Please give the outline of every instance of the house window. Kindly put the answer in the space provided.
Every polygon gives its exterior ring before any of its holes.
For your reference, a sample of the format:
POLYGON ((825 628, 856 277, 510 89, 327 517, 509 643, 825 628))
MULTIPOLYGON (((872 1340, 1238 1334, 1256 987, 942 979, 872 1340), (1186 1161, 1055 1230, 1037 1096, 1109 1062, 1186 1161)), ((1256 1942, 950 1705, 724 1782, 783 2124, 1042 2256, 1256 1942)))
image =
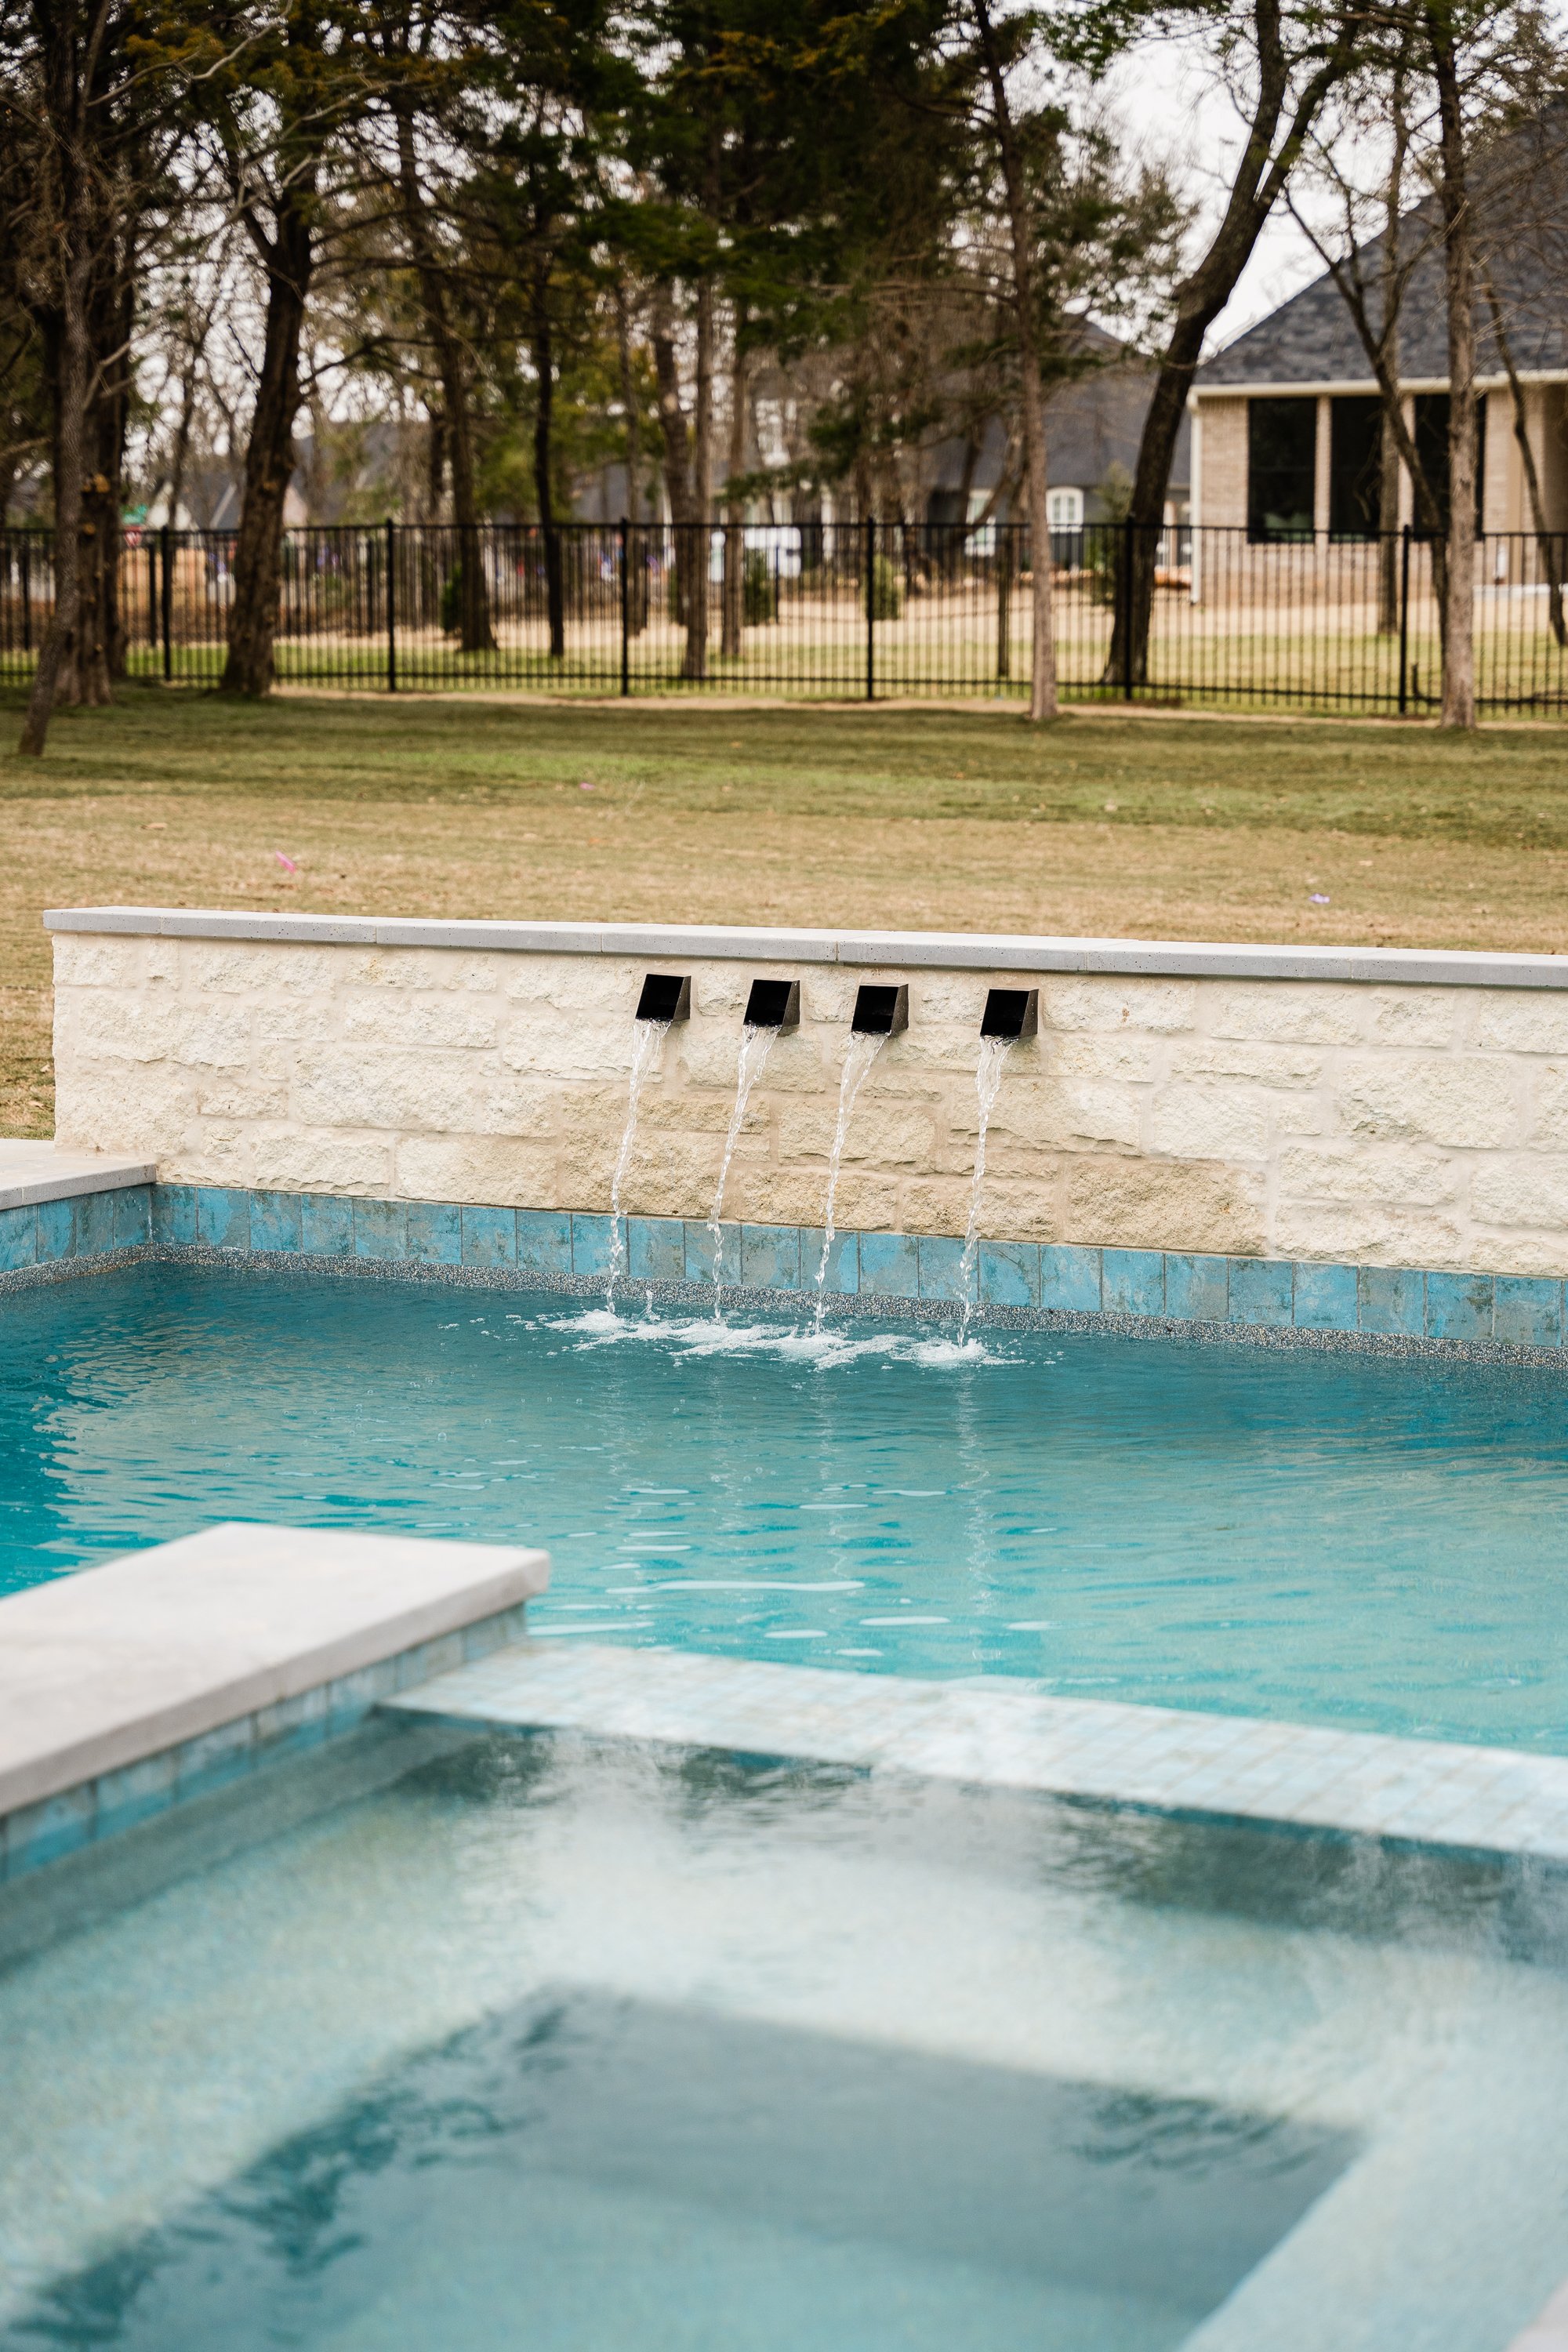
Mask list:
POLYGON ((1248 402, 1248 537, 1255 541, 1291 540, 1310 536, 1315 522, 1317 403, 1313 396, 1254 399, 1248 402))
MULTIPOLYGON (((1417 394, 1414 400, 1414 438, 1417 458, 1436 501, 1443 531, 1447 532, 1449 506, 1449 475, 1448 454, 1449 396, 1446 394, 1417 394)), ((1488 401, 1484 395, 1477 400, 1476 470, 1476 529, 1479 533, 1484 528, 1484 494, 1488 401)), ((1414 519, 1417 537, 1430 536, 1417 505, 1414 519)))
POLYGON ((1383 527, 1381 508, 1382 402, 1376 395, 1333 397, 1331 409, 1330 530, 1334 538, 1354 540, 1374 537, 1383 527))
POLYGON ((1047 496, 1047 513, 1049 524, 1053 530, 1077 530, 1082 527, 1084 519, 1084 493, 1081 488, 1060 488, 1049 489, 1047 496))

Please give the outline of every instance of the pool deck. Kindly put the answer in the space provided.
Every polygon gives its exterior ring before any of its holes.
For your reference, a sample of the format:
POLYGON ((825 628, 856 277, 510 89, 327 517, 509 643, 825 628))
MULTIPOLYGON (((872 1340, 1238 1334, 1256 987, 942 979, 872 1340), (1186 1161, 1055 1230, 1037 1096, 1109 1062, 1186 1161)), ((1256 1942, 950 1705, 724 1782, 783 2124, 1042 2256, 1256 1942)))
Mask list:
POLYGON ((570 1729, 593 1737, 879 1769, 1198 1818, 1263 1823, 1484 1854, 1568 1864, 1568 1759, 1157 1707, 1053 1698, 1000 1682, 945 1682, 748 1662, 721 1656, 533 1639, 436 1678, 384 1704, 397 1711, 522 1730, 570 1729))
POLYGON ((66 1150, 45 1139, 0 1138, 0 1211, 152 1183, 157 1170, 151 1160, 110 1154, 66 1150))

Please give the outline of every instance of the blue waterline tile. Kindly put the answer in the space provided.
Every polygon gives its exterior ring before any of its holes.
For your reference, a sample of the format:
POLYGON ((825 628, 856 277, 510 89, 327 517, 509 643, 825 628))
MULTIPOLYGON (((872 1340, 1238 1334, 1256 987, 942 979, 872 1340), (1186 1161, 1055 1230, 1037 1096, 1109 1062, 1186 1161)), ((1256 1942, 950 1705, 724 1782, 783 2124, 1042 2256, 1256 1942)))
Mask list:
POLYGON ((517 1247, 517 1219, 514 1208, 463 1204, 460 1211, 461 1263, 468 1266, 498 1267, 515 1265, 517 1247))
POLYGON ((52 1263, 70 1255, 74 1247, 75 1227, 74 1202, 68 1199, 38 1203, 36 1210, 36 1240, 37 1262, 40 1265, 52 1263))
POLYGON ((978 1296, 977 1262, 965 1269, 963 1260, 965 1243, 955 1236, 917 1236, 919 1296, 922 1299, 973 1302, 978 1296))
POLYGON ((12 1812, 5 1821, 5 1853, 8 1875, 14 1876, 54 1862, 90 1843, 94 1831, 95 1800, 91 1784, 84 1784, 12 1812))
POLYGON ((610 1265, 612 1241, 612 1218, 603 1213, 572 1213, 572 1264, 574 1274, 607 1276, 610 1265))
POLYGON ((517 1261, 521 1271, 564 1276, 572 1271, 572 1233, 570 1213, 557 1211, 521 1210, 516 1212, 517 1261))
POLYGON ((256 1717, 249 1714, 182 1743, 173 1752, 176 1796, 180 1800, 223 1786, 251 1772, 256 1759, 256 1717))
POLYGON ((912 1299, 919 1296, 919 1265, 915 1236, 887 1233, 862 1233, 859 1237, 859 1289, 862 1296, 912 1299))
POLYGON ((109 1191, 76 1196, 76 1227, 73 1255, 86 1256, 101 1255, 114 1248, 114 1194, 109 1191))
POLYGON ((1165 1310, 1163 1254, 1148 1251, 1107 1248, 1102 1251, 1102 1304, 1104 1310, 1149 1317, 1162 1316, 1165 1310))
POLYGON ((1040 1255, 1040 1307, 1050 1310, 1098 1312, 1101 1305, 1100 1253, 1099 1249, 1062 1244, 1044 1244, 1040 1255))
POLYGON ((1228 1260, 1216 1255, 1165 1254, 1165 1313, 1173 1318, 1190 1322, 1225 1322, 1228 1318, 1228 1260))
POLYGON ((802 1286, 801 1234, 798 1228, 747 1224, 742 1227, 742 1279, 746 1286, 795 1291, 802 1286))
POLYGON ((153 1238, 163 1246, 186 1247, 194 1245, 197 1238, 196 1192, 194 1186, 159 1183, 153 1188, 153 1238))
POLYGON ((252 1194, 250 1222, 250 1239, 252 1250, 278 1253, 292 1253, 301 1250, 301 1198, 298 1194, 259 1190, 252 1194))
POLYGON ((0 1273, 32 1267, 37 1262, 37 1216, 35 1207, 31 1204, 0 1211, 0 1273))
POLYGON ((112 1220, 113 1245, 116 1249, 146 1246, 152 1236, 152 1189, 144 1184, 120 1189, 111 1195, 113 1204, 112 1220))
POLYGON ((1357 1269, 1350 1266, 1298 1261, 1295 1265, 1294 1322, 1297 1328, 1351 1332, 1357 1328, 1358 1298, 1357 1269))
MULTIPOLYGON (((822 1287, 826 1295, 855 1296, 860 1289, 858 1237, 854 1231, 839 1231, 834 1235, 822 1287)), ((805 1292, 815 1292, 823 1257, 825 1229, 818 1227, 798 1228, 801 1270, 801 1289, 805 1292)))
POLYGON ((1563 1284, 1555 1279, 1500 1276, 1494 1278, 1493 1339, 1498 1341, 1521 1346, 1556 1348, 1562 1344, 1563 1284))
POLYGON ((1289 1326, 1293 1316, 1293 1265, 1289 1262, 1232 1257, 1228 1265, 1228 1320, 1233 1323, 1267 1327, 1289 1326))
POLYGON ((200 1187, 197 1192, 197 1231, 200 1243, 209 1247, 246 1250, 249 1249, 249 1192, 235 1189, 200 1187))
POLYGON ((300 1248, 304 1254, 320 1256, 344 1257, 353 1255, 353 1202, 343 1196, 307 1194, 300 1196, 300 1248))
POLYGON ((407 1255, 407 1229, 406 1204, 401 1202, 358 1198, 353 1204, 354 1255, 364 1261, 400 1262, 407 1255))
POLYGON ((100 1836, 114 1834, 168 1809, 174 1800, 175 1767, 174 1752, 167 1750, 99 1778, 95 1787, 96 1807, 95 1832, 100 1836))
MULTIPOLYGON (((715 1252, 713 1235, 708 1224, 699 1218, 683 1221, 682 1257, 685 1279, 689 1282, 710 1283, 713 1280, 715 1252)), ((725 1280, 731 1285, 738 1284, 739 1247, 737 1227, 721 1227, 724 1240, 723 1266, 725 1280)))
POLYGON ((1420 1271, 1364 1266, 1359 1269, 1359 1328, 1363 1330, 1411 1337, 1425 1336, 1425 1278, 1420 1271))
POLYGON ((405 1203, 405 1244, 407 1259, 414 1262, 448 1265, 461 1264, 461 1213, 458 1203, 405 1203))
POLYGON ((985 1241, 980 1242, 977 1271, 979 1297, 984 1305, 1037 1308, 1040 1287, 1040 1249, 1038 1244, 985 1241))
POLYGON ((680 1282, 686 1278, 686 1231, 681 1220, 634 1216, 627 1221, 627 1265, 631 1280, 680 1282))
POLYGON ((1471 1342, 1489 1342, 1492 1337, 1493 1282, 1491 1276, 1428 1272, 1426 1280, 1426 1336, 1471 1342))

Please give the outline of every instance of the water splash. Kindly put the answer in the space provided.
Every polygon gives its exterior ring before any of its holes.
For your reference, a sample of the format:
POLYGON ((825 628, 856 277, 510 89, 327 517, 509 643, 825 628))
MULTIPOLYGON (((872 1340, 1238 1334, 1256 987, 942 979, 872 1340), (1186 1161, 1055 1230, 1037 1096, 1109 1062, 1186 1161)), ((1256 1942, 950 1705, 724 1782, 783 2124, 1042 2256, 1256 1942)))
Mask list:
POLYGON ((605 1300, 606 1312, 615 1315, 615 1290, 626 1260, 620 1207, 621 1191, 634 1146, 641 1088, 671 1024, 668 1022, 639 1021, 635 1024, 635 1042, 629 1079, 626 1116, 612 1180, 611 1195, 612 1236, 605 1300))
POLYGON ((637 1343, 655 1345, 683 1360, 711 1358, 771 1358, 819 1372, 877 1359, 935 1369, 1011 1364, 1015 1356, 975 1339, 884 1330, 867 1331, 854 1324, 836 1323, 825 1328, 770 1323, 744 1325, 715 1320, 709 1317, 626 1318, 600 1306, 568 1317, 542 1318, 542 1327, 569 1339, 582 1351, 637 1343))
POLYGON ((1013 1039, 983 1035, 975 1078, 978 1105, 978 1131, 966 1235, 961 1264, 961 1278, 963 1298, 961 1339, 966 1338, 973 1310, 972 1291, 979 1245, 979 1225, 984 1174, 988 1124, 999 1093, 1006 1056, 1013 1039))
POLYGON ((779 1032, 778 1027, 747 1024, 743 1029, 738 1064, 736 1095, 729 1124, 709 1226, 713 1244, 714 1264, 714 1320, 721 1319, 723 1275, 721 1211, 731 1162, 743 1126, 750 1097, 779 1032))
POLYGON ((822 1330, 826 1298, 826 1282, 835 1233, 836 1195, 849 1118, 860 1087, 877 1054, 885 1040, 882 1034, 852 1031, 843 1069, 836 1129, 831 1151, 825 1215, 825 1240, 816 1284, 816 1297, 815 1328, 819 1336, 822 1330))

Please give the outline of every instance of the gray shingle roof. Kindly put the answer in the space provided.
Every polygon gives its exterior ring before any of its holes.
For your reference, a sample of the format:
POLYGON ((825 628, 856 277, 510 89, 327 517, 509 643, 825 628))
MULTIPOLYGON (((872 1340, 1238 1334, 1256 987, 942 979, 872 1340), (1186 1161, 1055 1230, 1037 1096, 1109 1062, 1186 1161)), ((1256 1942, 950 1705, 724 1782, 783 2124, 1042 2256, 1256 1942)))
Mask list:
MULTIPOLYGON (((1516 367, 1524 372, 1568 373, 1568 108, 1560 102, 1502 140, 1475 172, 1475 204, 1478 257, 1492 272, 1516 367)), ((1372 371, 1348 306, 1328 272, 1243 334, 1197 372, 1199 392, 1255 383, 1345 382, 1373 383, 1372 371)), ((1406 286, 1400 318, 1400 372, 1405 380, 1447 379, 1448 366, 1443 266, 1435 204, 1430 197, 1403 216, 1401 247, 1419 255, 1406 286)), ((1478 368, 1486 376, 1503 373, 1487 303, 1477 299, 1478 368)), ((1362 277, 1375 287, 1384 247, 1380 237, 1362 247, 1362 277)))

